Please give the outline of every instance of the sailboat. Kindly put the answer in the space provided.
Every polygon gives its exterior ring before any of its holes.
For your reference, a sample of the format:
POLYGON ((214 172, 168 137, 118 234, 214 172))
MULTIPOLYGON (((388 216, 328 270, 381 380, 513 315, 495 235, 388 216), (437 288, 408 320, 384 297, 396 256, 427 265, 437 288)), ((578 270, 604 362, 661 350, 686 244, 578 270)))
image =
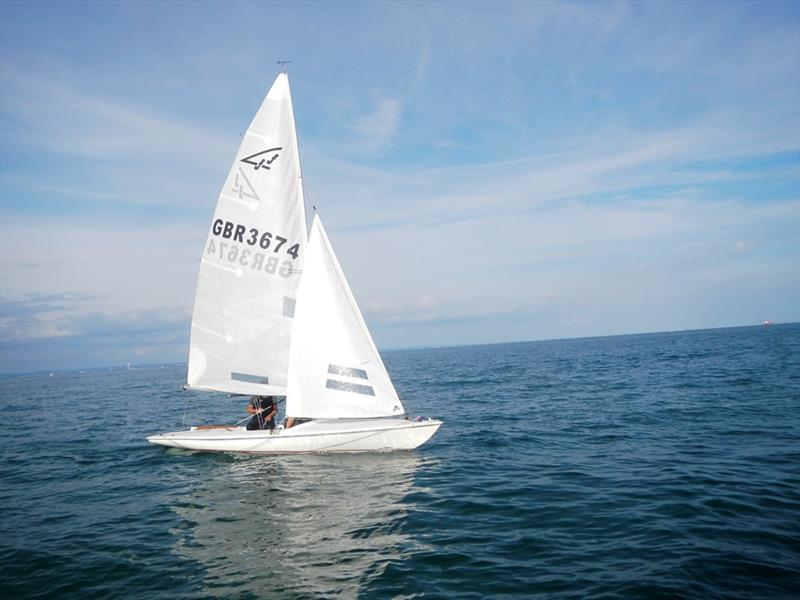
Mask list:
POLYGON ((192 450, 266 453, 360 452, 413 449, 428 441, 443 423, 433 418, 409 419, 371 336, 316 210, 308 233, 300 162, 288 75, 280 72, 246 132, 220 195, 202 255, 192 320, 186 388, 219 392, 231 395, 285 397, 285 420, 273 430, 248 430, 242 426, 203 426, 147 437, 150 443, 192 450))

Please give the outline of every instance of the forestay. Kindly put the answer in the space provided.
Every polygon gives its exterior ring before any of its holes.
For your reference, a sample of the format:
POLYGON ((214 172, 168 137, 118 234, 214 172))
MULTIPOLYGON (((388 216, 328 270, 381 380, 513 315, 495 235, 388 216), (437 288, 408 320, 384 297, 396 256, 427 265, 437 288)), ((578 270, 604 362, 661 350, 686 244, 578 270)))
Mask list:
POLYGON ((290 357, 289 382, 287 393, 287 415, 299 418, 362 418, 404 415, 404 410, 349 287, 320 220, 315 216, 304 261, 302 278, 298 292, 290 357))
POLYGON ((202 256, 192 321, 188 376, 189 387, 241 394, 286 394, 290 339, 299 273, 306 249, 307 239, 303 193, 292 105, 287 75, 279 74, 246 133, 218 199, 216 210, 202 256))

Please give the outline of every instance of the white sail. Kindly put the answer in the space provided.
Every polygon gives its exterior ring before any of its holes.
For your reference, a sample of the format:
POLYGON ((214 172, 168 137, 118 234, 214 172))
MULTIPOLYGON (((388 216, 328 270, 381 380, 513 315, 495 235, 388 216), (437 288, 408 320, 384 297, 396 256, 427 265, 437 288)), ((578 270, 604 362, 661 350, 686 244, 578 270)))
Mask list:
POLYGON ((299 158, 288 76, 279 74, 245 135, 220 195, 202 256, 192 321, 188 376, 188 386, 237 394, 286 394, 289 349, 299 272, 307 245, 307 233, 299 158))
POLYGON ((298 296, 290 356, 289 385, 287 392, 287 415, 299 418, 362 418, 404 415, 404 410, 338 262, 319 218, 315 216, 309 239, 298 296))

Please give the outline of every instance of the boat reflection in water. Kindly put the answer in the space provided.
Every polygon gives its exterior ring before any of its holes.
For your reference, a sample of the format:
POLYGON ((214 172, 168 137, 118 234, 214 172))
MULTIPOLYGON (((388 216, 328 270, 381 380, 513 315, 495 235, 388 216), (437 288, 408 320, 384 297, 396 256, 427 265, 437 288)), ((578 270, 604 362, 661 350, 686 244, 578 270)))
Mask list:
POLYGON ((414 482, 415 471, 431 460, 411 454, 311 455, 275 458, 247 458, 219 464, 194 493, 184 497, 174 510, 189 524, 173 550, 179 555, 198 561, 205 568, 202 593, 213 596, 248 595, 279 597, 301 595, 355 597, 363 587, 380 575, 388 564, 422 547, 403 532, 403 525, 413 505, 407 498, 411 492, 424 492, 414 482))

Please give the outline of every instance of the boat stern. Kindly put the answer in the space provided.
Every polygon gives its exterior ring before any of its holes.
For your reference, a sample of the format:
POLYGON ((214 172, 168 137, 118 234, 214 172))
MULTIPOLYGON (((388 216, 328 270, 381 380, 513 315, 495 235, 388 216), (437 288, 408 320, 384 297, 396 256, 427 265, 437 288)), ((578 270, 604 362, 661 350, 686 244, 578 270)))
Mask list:
POLYGON ((418 418, 413 421, 413 426, 409 429, 406 449, 414 449, 426 443, 438 430, 442 424, 442 421, 430 418, 418 418))

